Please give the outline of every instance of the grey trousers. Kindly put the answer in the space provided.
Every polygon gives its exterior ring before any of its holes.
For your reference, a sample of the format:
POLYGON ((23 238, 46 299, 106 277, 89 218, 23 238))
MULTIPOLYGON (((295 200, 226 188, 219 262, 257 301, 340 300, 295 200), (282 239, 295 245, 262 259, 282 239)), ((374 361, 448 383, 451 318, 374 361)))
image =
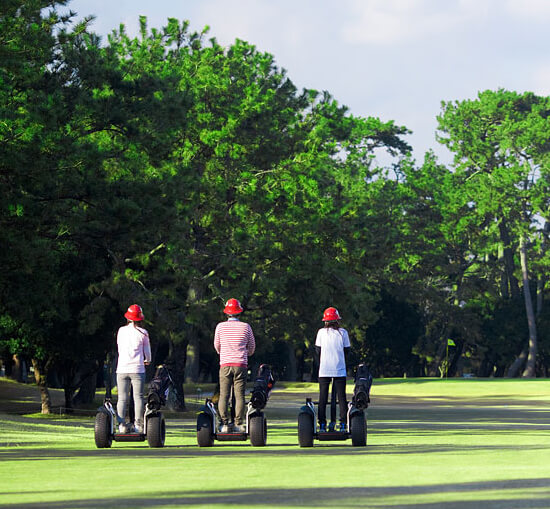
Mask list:
POLYGON ((145 382, 145 373, 117 373, 118 400, 117 403, 117 413, 121 422, 129 422, 129 400, 130 390, 132 389, 133 393, 135 416, 135 424, 143 427, 144 413, 144 402, 143 393, 145 382))
POLYGON ((232 386, 233 386, 236 401, 235 408, 235 425, 243 425, 245 418, 245 391, 247 375, 247 368, 235 366, 221 366, 219 371, 220 387, 220 395, 218 405, 218 410, 223 424, 228 424, 230 417, 228 414, 228 404, 232 386))

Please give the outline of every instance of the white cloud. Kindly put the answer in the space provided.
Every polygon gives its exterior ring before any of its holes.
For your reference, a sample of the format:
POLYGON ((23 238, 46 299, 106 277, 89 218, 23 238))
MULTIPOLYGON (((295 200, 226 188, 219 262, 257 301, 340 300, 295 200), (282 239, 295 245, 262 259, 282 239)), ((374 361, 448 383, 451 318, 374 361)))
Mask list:
POLYGON ((442 2, 441 0, 351 0, 350 7, 356 14, 352 22, 343 28, 343 37, 348 43, 361 44, 396 45, 428 38, 449 32, 461 26, 466 26, 488 17, 491 10, 495 5, 494 0, 489 0, 481 3, 477 0, 455 0, 442 2))
POLYGON ((206 24, 212 27, 208 37, 216 37, 221 45, 229 45, 237 38, 245 39, 262 51, 273 54, 278 66, 287 69, 289 76, 297 86, 329 91, 342 104, 348 105, 352 114, 379 116, 383 121, 391 119, 415 131, 410 140, 419 158, 430 145, 438 152, 442 150, 434 140, 435 117, 439 112, 439 100, 474 98, 479 90, 503 88, 520 91, 529 90, 541 95, 550 95, 550 58, 547 53, 550 42, 550 0, 337 0, 164 0, 153 2, 145 0, 72 0, 68 6, 81 14, 96 13, 98 17, 94 27, 99 33, 108 33, 123 20, 132 34, 137 34, 139 13, 147 15, 150 28, 163 26, 168 16, 191 21, 191 30, 201 30, 206 24))

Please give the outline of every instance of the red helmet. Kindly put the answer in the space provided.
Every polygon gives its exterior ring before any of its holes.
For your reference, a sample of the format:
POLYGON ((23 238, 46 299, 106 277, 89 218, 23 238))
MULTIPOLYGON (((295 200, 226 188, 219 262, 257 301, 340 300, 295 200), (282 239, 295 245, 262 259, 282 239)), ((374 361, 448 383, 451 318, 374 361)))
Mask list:
POLYGON ((141 307, 140 306, 136 304, 132 304, 124 315, 128 320, 135 321, 140 321, 144 319, 144 315, 141 307))
POLYGON ((224 313, 230 315, 235 315, 240 313, 243 312, 243 308, 238 300, 234 298, 230 298, 225 304, 224 313))
POLYGON ((341 319, 341 317, 337 309, 333 307, 328 307, 330 308, 325 309, 323 316, 322 321, 326 322, 337 321, 341 319))

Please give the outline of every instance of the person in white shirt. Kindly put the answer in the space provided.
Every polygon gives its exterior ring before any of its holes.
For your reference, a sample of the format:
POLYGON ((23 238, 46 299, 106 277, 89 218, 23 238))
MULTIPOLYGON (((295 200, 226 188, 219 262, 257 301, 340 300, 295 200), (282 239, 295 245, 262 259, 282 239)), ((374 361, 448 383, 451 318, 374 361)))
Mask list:
MULTIPOLYGON (((324 327, 318 330, 315 344, 317 353, 320 357, 318 378, 319 384, 319 391, 318 418, 321 433, 326 431, 326 406, 328 399, 329 387, 331 380, 336 390, 339 402, 340 424, 340 431, 346 431, 347 411, 346 388, 346 362, 345 357, 350 348, 350 342, 348 332, 339 325, 340 315, 337 309, 332 306, 324 310, 323 319, 324 327)), ((335 423, 330 423, 329 430, 334 430, 335 423)))
POLYGON ((120 327, 117 334, 118 359, 117 368, 117 383, 118 391, 117 412, 119 419, 119 433, 127 433, 133 431, 143 434, 144 404, 143 394, 145 382, 145 368, 151 361, 151 351, 149 337, 147 330, 136 325, 145 318, 142 309, 138 304, 132 304, 124 315, 127 320, 127 325, 120 327), (129 408, 129 399, 130 389, 133 393, 135 420, 134 424, 128 422, 129 408))

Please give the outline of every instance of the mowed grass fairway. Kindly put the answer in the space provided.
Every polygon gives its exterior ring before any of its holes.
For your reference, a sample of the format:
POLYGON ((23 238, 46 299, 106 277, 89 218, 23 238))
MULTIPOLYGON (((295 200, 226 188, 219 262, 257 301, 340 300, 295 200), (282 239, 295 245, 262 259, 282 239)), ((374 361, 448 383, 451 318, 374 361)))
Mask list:
MULTIPOLYGON (((550 380, 481 380, 387 379, 375 381, 371 394, 372 404, 368 411, 368 442, 366 448, 353 448, 350 442, 316 442, 313 449, 302 449, 297 446, 296 416, 307 394, 316 398, 317 384, 289 384, 274 391, 266 409, 269 427, 267 447, 254 449, 249 443, 216 442, 213 448, 197 447, 193 418, 167 418, 166 448, 151 449, 144 443, 114 443, 111 449, 95 449, 92 418, 50 419, 0 414, 0 506, 34 508, 112 507, 123 508, 158 507, 268 507, 499 508, 550 507, 550 380)), ((348 386, 348 398, 352 391, 351 381, 348 386)))

